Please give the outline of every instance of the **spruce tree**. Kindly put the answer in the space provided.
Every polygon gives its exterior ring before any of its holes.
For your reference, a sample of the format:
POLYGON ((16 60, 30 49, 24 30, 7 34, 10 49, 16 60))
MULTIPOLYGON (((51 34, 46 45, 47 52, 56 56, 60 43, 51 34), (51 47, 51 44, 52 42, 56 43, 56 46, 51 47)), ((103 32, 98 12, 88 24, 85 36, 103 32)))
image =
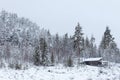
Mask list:
POLYGON ((52 51, 51 58, 51 65, 54 65, 55 60, 54 59, 54 55, 52 51))
POLYGON ((110 44, 114 39, 111 34, 110 32, 111 32, 109 28, 110 27, 106 27, 106 32, 105 30, 104 35, 101 43, 101 47, 103 47, 103 49, 107 49, 108 48, 110 44))
POLYGON ((63 43, 62 47, 63 49, 63 54, 65 58, 68 54, 69 52, 69 41, 68 34, 66 33, 63 38, 63 43))
POLYGON ((60 53, 60 46, 61 48, 60 43, 60 38, 58 34, 56 34, 54 44, 55 53, 57 57, 57 63, 61 62, 60 61, 60 56, 61 58, 60 53))
POLYGON ((90 39, 89 41, 88 37, 86 37, 85 42, 85 48, 89 48, 90 46, 90 39))
POLYGON ((84 58, 88 58, 90 55, 89 51, 90 53, 90 42, 88 37, 86 37, 86 39, 84 41, 84 52, 83 56, 84 58))
POLYGON ((79 23, 78 24, 75 28, 75 33, 73 37, 74 41, 74 46, 73 46, 76 53, 77 53, 78 59, 78 65, 80 62, 80 53, 81 55, 84 47, 84 40, 82 30, 82 28, 79 23))
POLYGON ((40 41, 40 46, 41 58, 41 65, 45 66, 48 65, 48 61, 49 63, 47 53, 48 52, 47 45, 47 44, 44 38, 41 38, 40 41))
POLYGON ((39 47, 38 45, 35 49, 35 52, 33 56, 34 64, 34 65, 39 66, 40 64, 40 56, 39 51, 39 47))
POLYGON ((96 49, 96 45, 94 44, 95 42, 95 37, 94 39, 93 34, 90 40, 90 57, 96 57, 96 50, 95 52, 96 49))
POLYGON ((109 58, 113 55, 110 54, 112 50, 111 50, 110 46, 112 45, 110 44, 114 42, 114 36, 113 38, 110 32, 112 31, 108 28, 110 27, 106 27, 106 29, 102 38, 102 40, 99 47, 99 52, 100 56, 101 56, 106 60, 110 60, 112 58, 109 58))

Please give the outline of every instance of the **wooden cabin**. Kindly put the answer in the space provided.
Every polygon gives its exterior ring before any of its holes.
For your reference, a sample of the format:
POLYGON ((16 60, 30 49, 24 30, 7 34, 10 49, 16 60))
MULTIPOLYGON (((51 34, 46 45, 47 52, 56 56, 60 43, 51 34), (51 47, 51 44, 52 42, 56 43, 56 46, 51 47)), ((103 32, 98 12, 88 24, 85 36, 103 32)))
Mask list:
POLYGON ((95 66, 101 66, 102 64, 102 57, 98 58, 90 58, 83 60, 82 64, 90 65, 95 66))

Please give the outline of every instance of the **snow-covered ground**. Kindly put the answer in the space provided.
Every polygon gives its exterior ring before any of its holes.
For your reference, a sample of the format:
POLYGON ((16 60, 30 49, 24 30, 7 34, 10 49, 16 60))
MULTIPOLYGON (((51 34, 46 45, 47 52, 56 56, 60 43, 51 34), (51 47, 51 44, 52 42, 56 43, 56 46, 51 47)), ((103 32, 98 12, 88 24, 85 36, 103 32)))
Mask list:
POLYGON ((49 67, 35 67, 35 66, 30 68, 26 70, 15 70, 6 68, 2 69, 0 69, 0 80, 120 80, 120 65, 118 64, 112 64, 111 67, 105 67, 107 68, 99 67, 89 66, 73 67, 72 68, 64 67, 60 65, 61 66, 49 67))

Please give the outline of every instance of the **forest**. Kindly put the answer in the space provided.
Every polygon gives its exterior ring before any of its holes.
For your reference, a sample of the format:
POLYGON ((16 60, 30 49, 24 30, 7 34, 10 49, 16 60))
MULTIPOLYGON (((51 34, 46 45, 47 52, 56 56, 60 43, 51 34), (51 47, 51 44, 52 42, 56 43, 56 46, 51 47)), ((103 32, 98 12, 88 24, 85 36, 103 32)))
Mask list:
MULTIPOLYGON (((88 58, 103 57, 103 60, 111 62, 119 63, 120 61, 120 52, 116 42, 115 43, 115 38, 111 33, 109 26, 107 26, 103 33, 104 34, 100 36, 101 38, 101 42, 98 43, 101 43, 97 46, 95 42, 95 37, 93 36, 91 36, 91 38, 86 37, 88 36, 84 36, 85 34, 79 22, 75 26, 74 34, 73 35, 69 35, 69 33, 66 33, 62 36, 61 36, 57 33, 53 35, 51 34, 49 30, 44 29, 43 27, 39 26, 28 19, 23 17, 18 17, 17 14, 12 13, 8 13, 8 12, 3 10, 3 11, 0 12, 0 67, 9 67, 15 69, 20 69, 25 68, 30 65, 43 66, 54 66, 59 64, 63 64, 65 66, 71 67, 75 65, 79 65, 83 58, 88 58)), ((90 34, 93 35, 95 34, 90 34)))

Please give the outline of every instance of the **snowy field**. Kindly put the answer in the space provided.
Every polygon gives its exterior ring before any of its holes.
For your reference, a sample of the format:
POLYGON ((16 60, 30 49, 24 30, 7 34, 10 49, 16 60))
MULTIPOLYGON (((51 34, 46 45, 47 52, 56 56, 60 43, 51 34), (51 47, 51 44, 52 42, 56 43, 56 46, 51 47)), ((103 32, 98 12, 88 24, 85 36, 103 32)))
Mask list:
POLYGON ((101 67, 88 66, 74 67, 70 68, 61 66, 51 67, 32 67, 26 70, 15 70, 6 68, 4 69, 0 69, 0 80, 120 80, 120 65, 116 64, 111 64, 113 65, 109 65, 112 67, 100 68, 101 67))

